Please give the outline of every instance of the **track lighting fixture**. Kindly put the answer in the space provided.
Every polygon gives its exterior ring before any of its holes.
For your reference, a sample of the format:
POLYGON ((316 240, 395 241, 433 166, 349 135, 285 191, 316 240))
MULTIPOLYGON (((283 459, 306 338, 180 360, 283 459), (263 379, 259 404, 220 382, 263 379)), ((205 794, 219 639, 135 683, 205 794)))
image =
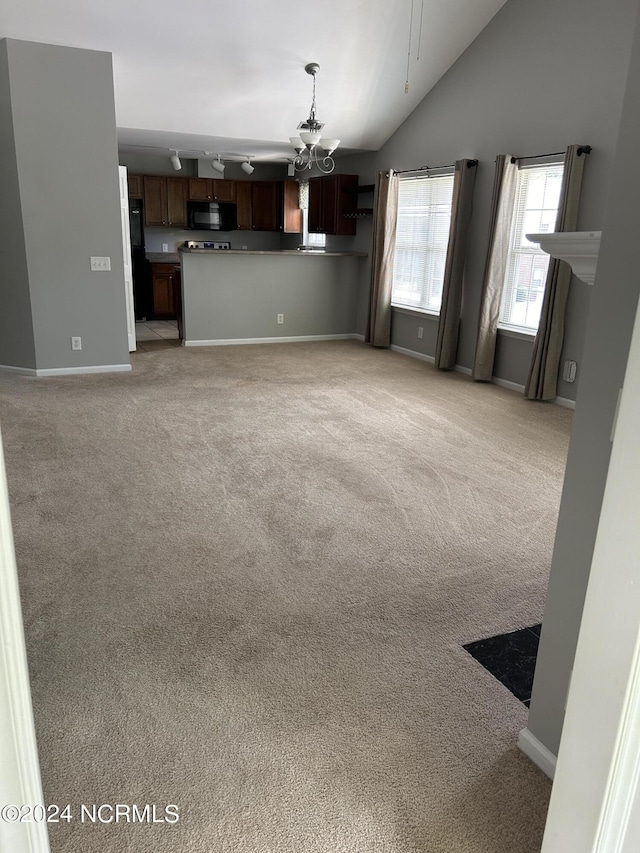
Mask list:
POLYGON ((170 159, 172 166, 175 171, 180 171, 182 167, 181 162, 178 155, 178 151, 176 149, 170 159))
POLYGON ((221 174, 223 174, 225 169, 225 163, 221 162, 220 155, 217 155, 217 160, 212 161, 212 168, 221 174))
POLYGON ((249 159, 247 159, 247 160, 241 163, 241 168, 246 174, 250 175, 254 172, 254 168, 249 161, 249 159))

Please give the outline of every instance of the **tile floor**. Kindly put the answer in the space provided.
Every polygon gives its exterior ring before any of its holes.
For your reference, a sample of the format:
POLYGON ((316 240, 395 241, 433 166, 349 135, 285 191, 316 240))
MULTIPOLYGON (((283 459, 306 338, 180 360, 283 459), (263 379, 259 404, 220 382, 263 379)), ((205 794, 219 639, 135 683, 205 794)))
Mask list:
POLYGON ((136 333, 137 351, 142 352, 150 352, 170 347, 176 347, 180 346, 176 321, 147 321, 143 322, 136 322, 136 333))
POLYGON ((538 624, 512 632, 473 642, 463 646, 471 655, 529 708, 534 674, 540 636, 541 625, 538 624))

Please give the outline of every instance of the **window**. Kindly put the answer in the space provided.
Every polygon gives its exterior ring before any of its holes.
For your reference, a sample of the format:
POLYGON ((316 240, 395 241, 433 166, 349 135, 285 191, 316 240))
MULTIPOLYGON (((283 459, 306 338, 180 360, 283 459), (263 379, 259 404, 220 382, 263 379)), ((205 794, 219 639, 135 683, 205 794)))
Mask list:
POLYGON ((454 176, 453 171, 439 176, 401 179, 399 183, 398 210, 392 292, 392 305, 421 311, 439 313, 440 309, 450 226, 454 176))
POLYGON ((308 227, 309 181, 299 180, 299 204, 302 214, 302 245, 306 247, 323 248, 326 246, 326 234, 322 233, 309 233, 308 227))
POLYGON ((550 257, 537 246, 526 239, 526 233, 554 232, 563 174, 564 165, 556 163, 532 166, 522 166, 519 170, 511 228, 499 323, 499 327, 535 334, 538 328, 543 300, 548 266, 550 257))

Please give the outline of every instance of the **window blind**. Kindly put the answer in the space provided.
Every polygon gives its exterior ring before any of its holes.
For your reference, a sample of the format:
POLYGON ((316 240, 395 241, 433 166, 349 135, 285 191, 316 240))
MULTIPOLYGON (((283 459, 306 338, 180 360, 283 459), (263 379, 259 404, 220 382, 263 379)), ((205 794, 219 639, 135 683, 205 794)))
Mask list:
POLYGON ((440 310, 450 224, 454 177, 453 169, 450 173, 436 176, 401 179, 399 183, 398 210, 392 294, 392 305, 436 312, 440 310))
POLYGON ((537 331, 539 323, 550 256, 542 251, 539 246, 528 241, 525 235, 530 233, 554 232, 561 188, 564 165, 556 163, 522 167, 519 172, 509 242, 509 247, 500 314, 500 325, 527 331, 537 331))

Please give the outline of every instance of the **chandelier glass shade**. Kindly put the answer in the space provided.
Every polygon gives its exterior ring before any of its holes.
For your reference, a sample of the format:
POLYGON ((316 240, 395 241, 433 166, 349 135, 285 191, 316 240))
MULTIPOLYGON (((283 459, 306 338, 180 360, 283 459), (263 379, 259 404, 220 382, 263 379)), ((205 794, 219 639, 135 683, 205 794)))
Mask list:
POLYGON ((316 168, 326 174, 332 173, 336 165, 331 155, 339 145, 340 140, 333 138, 322 138, 322 130, 324 123, 317 120, 316 115, 316 76, 320 66, 316 63, 310 63, 304 67, 306 72, 313 77, 313 94, 309 117, 298 125, 299 136, 290 137, 290 143, 297 153, 293 163, 296 171, 310 170, 316 168))

